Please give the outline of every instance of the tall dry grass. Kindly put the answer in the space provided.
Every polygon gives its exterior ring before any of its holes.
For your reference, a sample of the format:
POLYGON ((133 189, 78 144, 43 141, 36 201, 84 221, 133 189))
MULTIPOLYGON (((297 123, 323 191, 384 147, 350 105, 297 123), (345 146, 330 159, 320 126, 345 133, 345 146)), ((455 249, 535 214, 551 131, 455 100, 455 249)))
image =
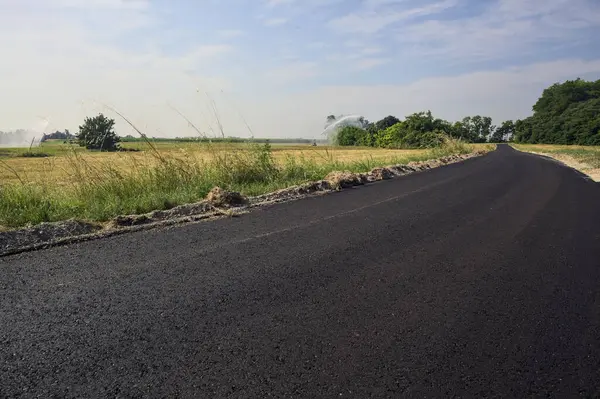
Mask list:
POLYGON ((203 198, 213 186, 217 186, 241 192, 246 195, 256 195, 308 181, 321 179, 331 171, 340 170, 363 172, 375 167, 430 159, 452 154, 471 152, 474 147, 448 139, 442 146, 428 151, 404 152, 399 156, 392 156, 385 158, 369 156, 356 160, 339 160, 333 151, 326 150, 318 153, 320 158, 290 155, 275 161, 271 145, 250 143, 229 149, 203 144, 209 155, 200 159, 189 153, 175 155, 159 151, 154 144, 138 131, 145 141, 152 162, 143 162, 134 154, 122 153, 122 157, 129 165, 125 167, 85 156, 83 152, 74 149, 67 154, 68 183, 58 185, 51 181, 31 181, 25 176, 17 175, 17 182, 0 185, 0 227, 9 228, 74 218, 82 220, 105 221, 122 214, 138 214, 161 209, 168 209, 178 205, 197 201, 203 198))

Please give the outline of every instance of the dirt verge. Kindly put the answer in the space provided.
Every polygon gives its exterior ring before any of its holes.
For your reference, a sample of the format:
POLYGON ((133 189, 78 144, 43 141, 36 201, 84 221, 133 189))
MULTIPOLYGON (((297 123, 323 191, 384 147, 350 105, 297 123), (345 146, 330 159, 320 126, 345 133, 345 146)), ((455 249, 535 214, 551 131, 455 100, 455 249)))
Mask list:
POLYGON ((168 210, 159 210, 140 215, 127 215, 119 216, 104 224, 72 220, 40 224, 35 226, 0 232, 0 256, 2 256, 59 245, 77 242, 163 226, 243 214, 255 207, 294 200, 313 195, 320 195, 377 181, 390 179, 412 173, 458 162, 485 154, 485 150, 463 155, 453 155, 421 162, 411 162, 405 165, 394 165, 376 168, 366 173, 355 173, 347 171, 331 172, 322 180, 291 187, 255 197, 247 198, 239 194, 216 187, 211 190, 204 201, 178 206, 168 210))

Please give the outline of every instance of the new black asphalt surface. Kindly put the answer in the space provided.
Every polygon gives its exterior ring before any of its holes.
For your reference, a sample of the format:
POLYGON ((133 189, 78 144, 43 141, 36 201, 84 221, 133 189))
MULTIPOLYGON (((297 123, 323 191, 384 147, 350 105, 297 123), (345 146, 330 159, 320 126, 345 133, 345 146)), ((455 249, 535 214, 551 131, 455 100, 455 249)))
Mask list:
POLYGON ((240 217, 148 231, 0 258, 0 397, 308 397, 540 397, 600 396, 600 185, 559 164, 503 146, 489 155, 461 163, 337 193, 269 207, 240 217))

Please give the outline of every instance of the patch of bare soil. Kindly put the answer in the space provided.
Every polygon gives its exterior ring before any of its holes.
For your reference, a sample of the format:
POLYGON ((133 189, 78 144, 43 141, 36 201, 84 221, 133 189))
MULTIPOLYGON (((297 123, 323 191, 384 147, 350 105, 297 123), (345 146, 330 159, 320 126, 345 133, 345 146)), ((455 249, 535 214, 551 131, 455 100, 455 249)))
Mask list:
POLYGON ((219 187, 214 187, 207 195, 206 200, 211 204, 217 207, 234 206, 240 206, 244 205, 248 203, 248 199, 237 192, 228 191, 223 189, 219 187))
POLYGON ((68 221, 52 223, 45 223, 32 227, 0 232, 0 256, 56 245, 86 240, 161 226, 190 222, 219 217, 239 215, 254 207, 295 200, 312 195, 320 195, 372 182, 390 179, 400 176, 457 162, 485 154, 479 151, 471 154, 456 155, 420 162, 411 162, 406 165, 393 165, 375 168, 368 173, 355 173, 347 171, 330 172, 323 180, 310 182, 254 197, 248 198, 238 193, 215 187, 208 194, 205 200, 195 203, 178 206, 168 210, 159 210, 140 215, 125 215, 116 217, 103 225, 78 221, 68 221))

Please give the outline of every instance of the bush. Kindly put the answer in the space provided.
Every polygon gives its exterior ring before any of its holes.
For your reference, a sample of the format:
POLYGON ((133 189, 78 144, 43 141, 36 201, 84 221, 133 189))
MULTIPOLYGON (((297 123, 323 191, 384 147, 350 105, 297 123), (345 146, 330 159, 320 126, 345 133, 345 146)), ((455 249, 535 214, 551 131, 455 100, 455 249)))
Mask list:
POLYGON ((115 123, 114 119, 107 118, 103 114, 99 114, 97 117, 91 118, 86 118, 83 125, 79 126, 79 133, 77 137, 80 146, 83 146, 90 150, 111 151, 115 151, 119 150, 119 144, 120 139, 114 131, 113 128, 115 123))
POLYGON ((342 146, 347 146, 368 145, 368 135, 367 131, 358 127, 354 126, 345 126, 339 129, 335 137, 335 144, 342 146))
POLYGON ((430 132, 420 133, 416 132, 412 132, 405 136, 401 141, 401 148, 434 148, 438 147, 443 144, 444 140, 444 133, 439 131, 434 131, 430 132))
POLYGON ((27 151, 20 154, 19 155, 20 157, 33 158, 40 158, 49 157, 50 155, 51 154, 41 152, 31 151, 27 151))
POLYGON ((401 141, 408 132, 405 127, 404 122, 399 122, 394 125, 383 130, 377 132, 375 138, 375 145, 379 147, 390 148, 390 147, 399 146, 401 141))

